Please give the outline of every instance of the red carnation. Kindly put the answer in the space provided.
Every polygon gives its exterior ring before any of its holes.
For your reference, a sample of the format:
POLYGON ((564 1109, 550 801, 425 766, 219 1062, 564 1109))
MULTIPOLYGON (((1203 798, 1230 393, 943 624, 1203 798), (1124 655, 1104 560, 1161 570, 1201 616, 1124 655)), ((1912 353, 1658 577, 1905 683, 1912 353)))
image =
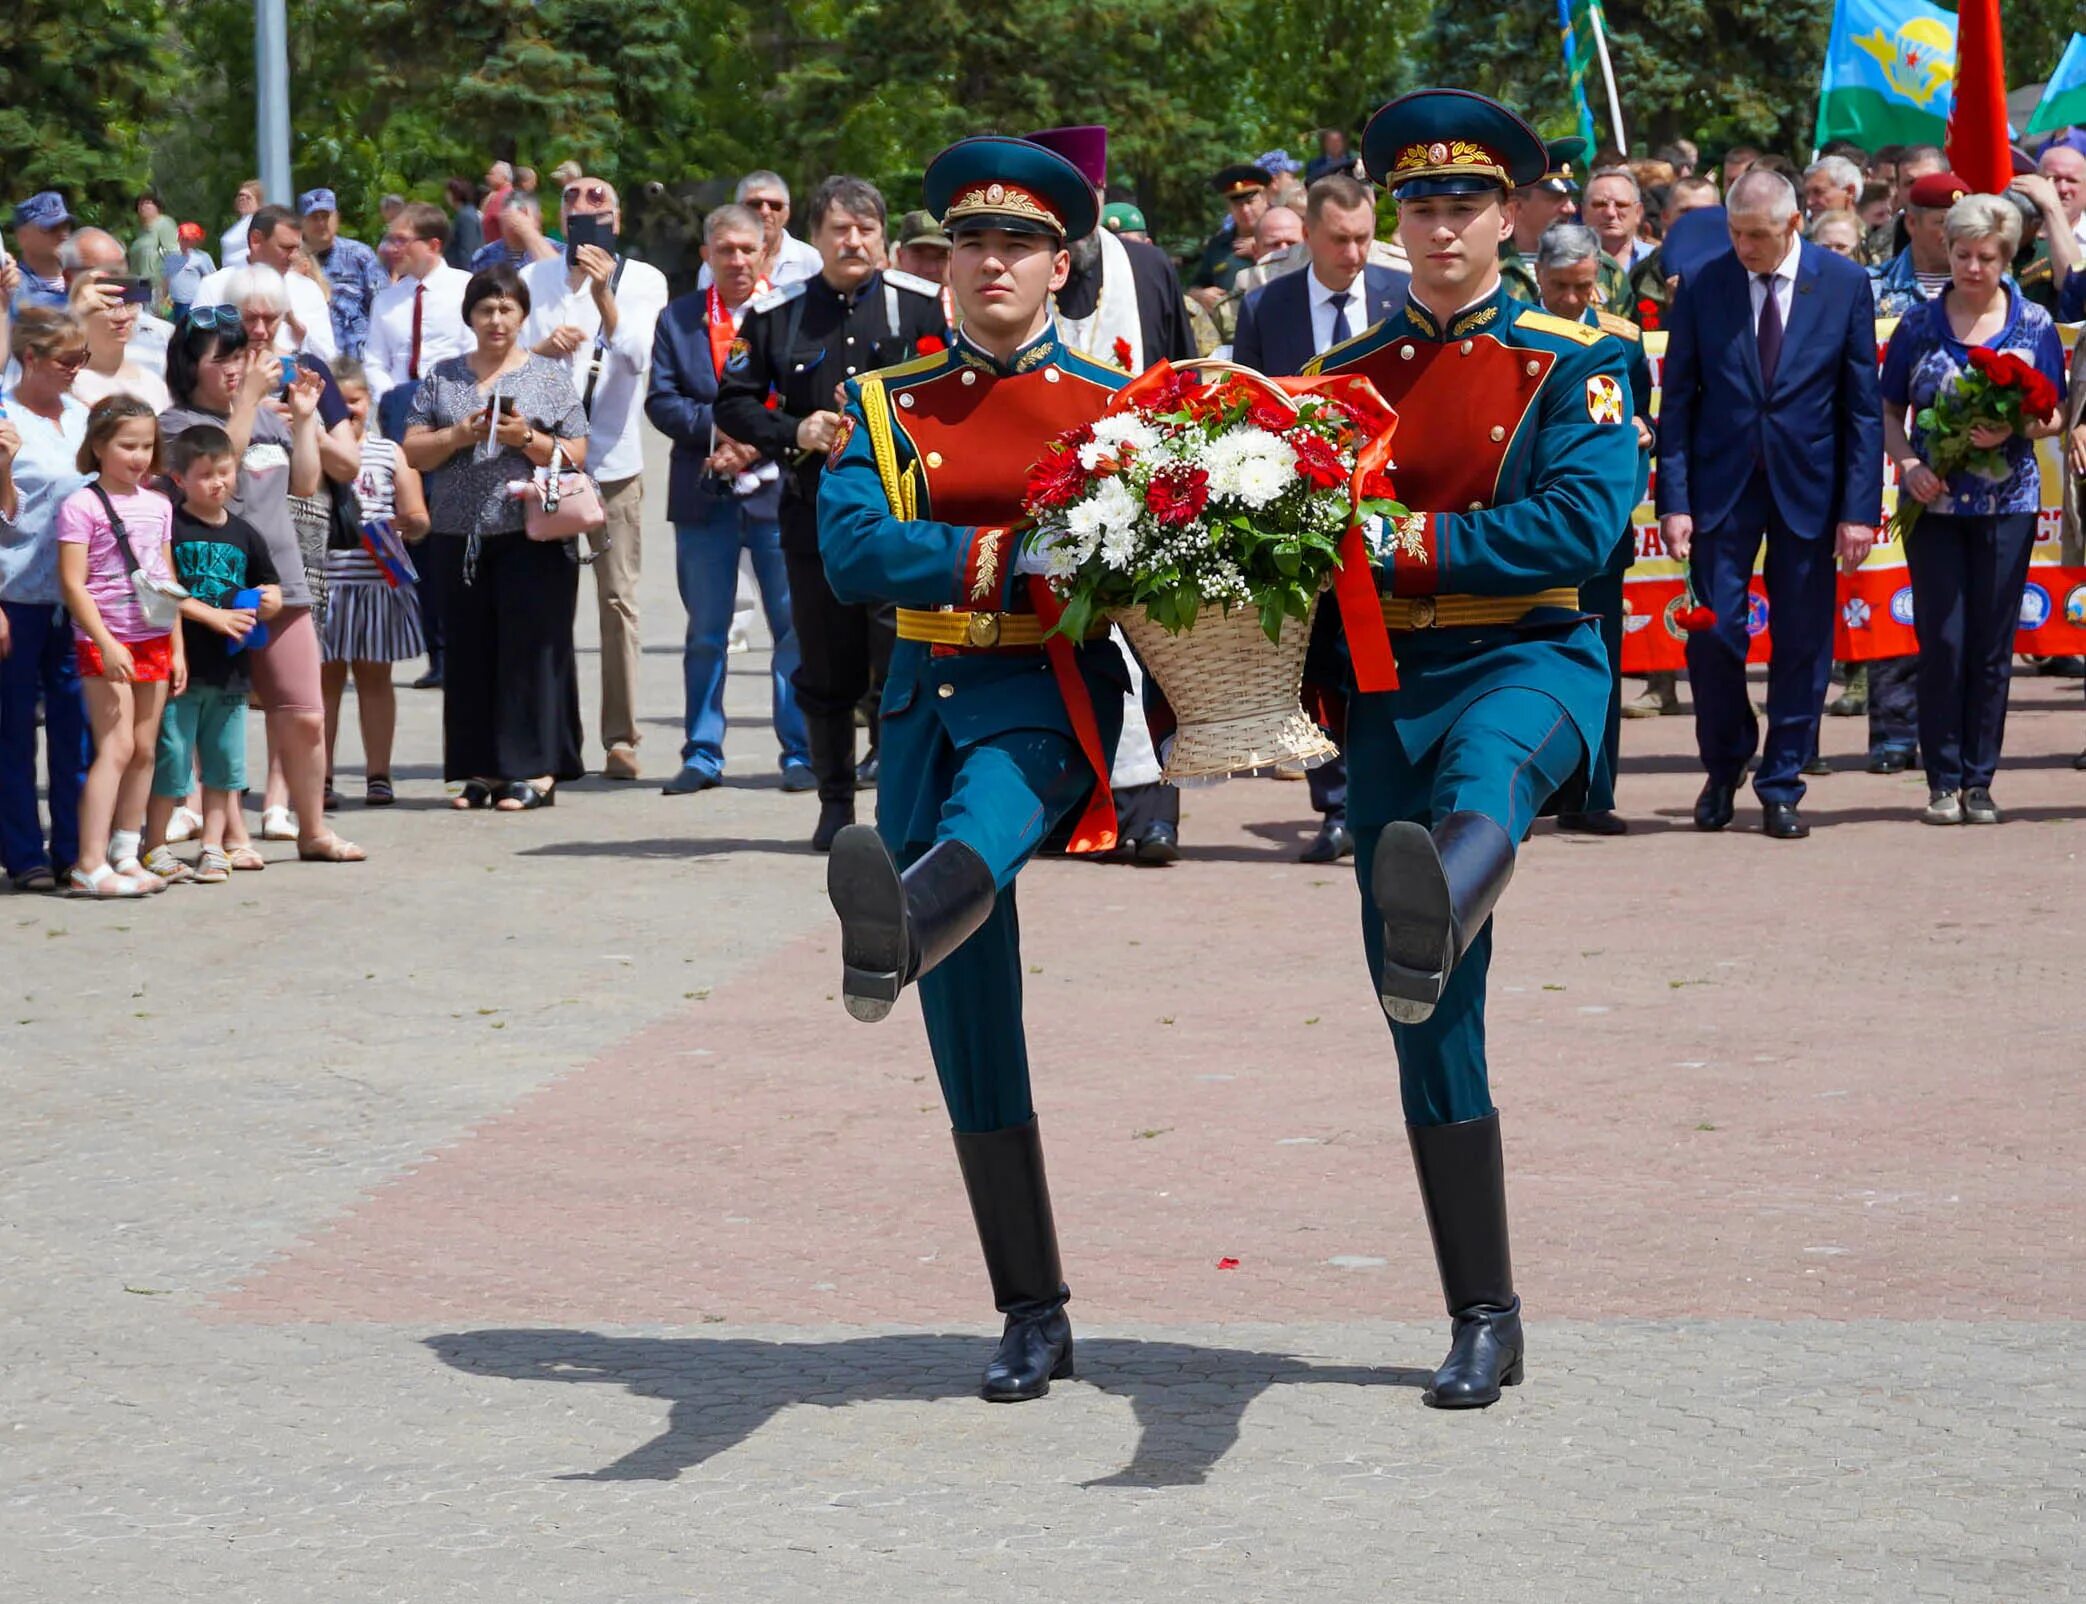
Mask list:
POLYGON ((1134 371, 1134 355, 1127 337, 1118 336, 1113 343, 1113 353, 1116 364, 1126 371, 1134 371))
POLYGON ((1984 347, 1973 347, 1968 354, 1968 360, 1974 369, 1989 378, 1997 378, 1998 353, 1984 347))
POLYGON ((1365 500, 1394 501, 1398 498, 1389 473, 1386 468, 1378 468, 1365 475, 1361 488, 1361 498, 1365 500))
POLYGON ((1055 443, 1057 447, 1074 452, 1092 441, 1094 437, 1093 423, 1088 421, 1060 434, 1055 443))
POLYGON ((1639 298, 1636 307, 1637 319, 1640 329, 1647 332, 1655 332, 1661 328, 1661 309, 1657 301, 1650 298, 1639 298))
POLYGON ((1700 633, 1715 629, 1719 621, 1713 609, 1698 603, 1680 612, 1675 620, 1683 632, 1690 634, 1700 633))
POLYGON ((1149 483, 1145 498, 1147 507, 1162 527, 1180 527, 1193 521, 1208 503, 1208 474, 1200 468, 1175 466, 1155 476, 1149 483))
POLYGON ((1296 472, 1316 489, 1329 489, 1343 484, 1350 477, 1334 448, 1324 438, 1300 429, 1287 439, 1297 453, 1296 472))
POLYGON ((940 353, 946 349, 946 343, 941 337, 930 334, 920 337, 916 344, 917 354, 926 355, 940 353))
POLYGON ((2047 417, 2057 409, 2061 399, 2055 385, 2040 371, 2029 369, 2024 385, 2023 409, 2026 414, 2039 419, 2047 417))
POLYGON ((1074 452, 1054 448, 1032 467, 1027 477, 1025 489, 1025 505, 1033 511, 1066 506, 1077 500, 1086 488, 1086 475, 1074 452))

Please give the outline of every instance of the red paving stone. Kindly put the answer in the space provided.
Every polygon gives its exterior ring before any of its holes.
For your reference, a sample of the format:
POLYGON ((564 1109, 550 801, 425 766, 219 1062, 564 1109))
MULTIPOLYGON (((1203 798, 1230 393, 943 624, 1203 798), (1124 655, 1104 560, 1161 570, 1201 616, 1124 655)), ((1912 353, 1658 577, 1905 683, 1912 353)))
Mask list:
MULTIPOLYGON (((1683 827, 1697 781, 1685 719, 1629 725, 1624 800, 1640 831, 1621 841, 1536 837, 1504 902, 1491 1022, 1495 1091, 1506 1118, 1520 1283, 1543 1316, 2046 1319, 2086 1313, 2076 1137, 2086 1105, 2078 992, 2086 779, 2068 768, 2082 732, 2077 685, 2023 685, 1998 793, 2020 821, 1998 830, 1929 831, 1909 822, 1919 784, 1845 772, 1814 787, 1809 843, 1769 843, 1753 828, 1705 838, 1683 827)), ((219 1301, 218 1316, 243 1320, 883 1323, 989 1319, 982 1278, 915 1007, 872 1029, 841 1014, 831 931, 820 926, 702 1001, 619 1044, 413 1168, 219 1301)), ((1360 961, 1351 876, 1292 864, 1307 806, 1303 786, 1243 781, 1188 797, 1189 861, 1162 873, 1049 861, 1022 878, 1032 1051, 1070 1277, 1087 1320, 1232 1321, 1428 1316, 1439 1306, 1398 1113, 1393 1058, 1360 961)), ((1828 752, 1858 750, 1859 721, 1826 721, 1828 752)))

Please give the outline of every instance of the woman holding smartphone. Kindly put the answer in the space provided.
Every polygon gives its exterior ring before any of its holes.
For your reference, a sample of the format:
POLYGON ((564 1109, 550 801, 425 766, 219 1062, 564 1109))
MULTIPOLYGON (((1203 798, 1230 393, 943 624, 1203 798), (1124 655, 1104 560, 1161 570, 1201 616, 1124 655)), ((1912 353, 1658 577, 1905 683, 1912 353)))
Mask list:
POLYGON ((478 342, 474 353, 440 362, 424 375, 408 415, 403 448, 408 463, 424 475, 432 533, 419 549, 424 562, 437 570, 447 644, 444 686, 444 778, 463 785, 454 807, 519 812, 555 804, 555 783, 583 774, 573 627, 578 585, 577 550, 571 541, 530 541, 524 533, 524 505, 507 487, 551 463, 554 451, 572 468, 583 466, 588 423, 564 365, 531 352, 518 341, 530 307, 528 290, 513 269, 499 264, 472 276, 461 309, 478 342))

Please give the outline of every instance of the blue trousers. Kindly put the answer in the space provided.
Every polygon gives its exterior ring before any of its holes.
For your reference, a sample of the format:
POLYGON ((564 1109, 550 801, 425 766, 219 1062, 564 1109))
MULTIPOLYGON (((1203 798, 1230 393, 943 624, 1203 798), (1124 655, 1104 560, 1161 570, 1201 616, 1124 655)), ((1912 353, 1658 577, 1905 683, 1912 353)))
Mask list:
POLYGON ((2016 630, 2033 546, 2035 514, 1967 517, 1926 512, 1906 541, 1906 555, 1914 596, 1914 622, 1918 643, 1918 728, 1930 789, 1943 792, 1990 785, 2001 756, 2016 630))
MULTIPOLYGON (((980 854, 993 872, 999 891, 993 912, 967 941, 917 983, 927 1033, 952 1126, 958 1132, 983 1132, 1026 1123, 1034 1114, 1022 1014, 1023 977, 1014 881, 1020 869, 1092 787, 1092 774, 1073 739, 1049 730, 1018 730, 960 749, 943 737, 937 738, 935 760, 946 798, 936 825, 936 841, 959 840, 980 854)), ((910 865, 932 842, 905 842, 897 855, 910 865)))
MULTIPOLYGON (((1609 568, 1581 586, 1581 606, 1598 619, 1600 637, 1609 662, 1611 683, 1601 749, 1589 766, 1589 780, 1584 812, 1604 812, 1616 807, 1615 787, 1619 753, 1621 714, 1624 578, 1629 563, 1621 558, 1621 567, 1612 561, 1609 568)), ((1634 547, 1625 542, 1624 550, 1634 556, 1634 547)))
POLYGON ((1816 747, 1819 722, 1830 678, 1835 599, 1835 549, 1828 532, 1815 537, 1796 532, 1780 517, 1763 475, 1756 475, 1725 525, 1695 534, 1689 568, 1696 596, 1717 614, 1716 628, 1689 635, 1686 651, 1690 684, 1695 699, 1698 752, 1708 778, 1734 787, 1757 750, 1761 758, 1753 787, 1762 802, 1799 802, 1806 790, 1800 771, 1816 747), (1768 726, 1764 746, 1746 681, 1748 589, 1764 534, 1766 545, 1764 572, 1774 642, 1768 673, 1768 726))
MULTIPOLYGON (((1385 822, 1408 820, 1432 826, 1450 813, 1476 811, 1496 821, 1517 845, 1545 802, 1575 774, 1588 753, 1577 729, 1554 698, 1531 687, 1496 691, 1471 704, 1422 762, 1399 761, 1390 766, 1389 795, 1352 797, 1364 945, 1373 989, 1382 962, 1382 915, 1372 895, 1373 862, 1385 822)), ((1493 938, 1489 920, 1456 966, 1434 1015, 1420 1025, 1391 1024, 1406 1121, 1415 1125, 1437 1125, 1481 1118, 1493 1111, 1485 1050, 1485 987, 1493 938)))
POLYGON ((92 754, 92 743, 75 658, 72 625, 62 605, 3 603, 12 639, 10 655, 0 659, 0 860, 9 876, 69 866, 78 854, 78 801, 92 754), (36 707, 40 696, 45 708, 44 739, 50 827, 47 841, 38 804, 36 707))
POLYGON ((1915 653, 1869 661, 1867 676, 1867 716, 1869 748, 1873 751, 1886 745, 1912 751, 1919 737, 1917 680, 1919 673, 1919 657, 1915 653))
POLYGON ((685 734, 681 755, 684 766, 714 776, 722 773, 729 628, 734 608, 741 550, 750 555, 763 612, 774 643, 771 665, 771 710, 782 767, 809 762, 805 725, 790 678, 799 664, 798 642, 793 629, 789 587, 780 545, 779 524, 773 519, 751 516, 735 498, 717 497, 710 501, 703 522, 675 524, 677 583, 688 618, 683 650, 685 734))

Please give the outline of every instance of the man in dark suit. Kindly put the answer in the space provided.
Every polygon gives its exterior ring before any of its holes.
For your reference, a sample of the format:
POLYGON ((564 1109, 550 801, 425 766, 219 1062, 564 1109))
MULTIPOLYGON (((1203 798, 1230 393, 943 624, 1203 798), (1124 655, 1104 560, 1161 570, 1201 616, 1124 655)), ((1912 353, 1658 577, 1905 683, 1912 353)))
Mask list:
POLYGON ((1834 558, 1851 570, 1867 556, 1881 519, 1882 416, 1868 275, 1853 263, 1800 240, 1796 191, 1781 174, 1749 172, 1733 188, 1727 204, 1731 248, 1682 278, 1670 315, 1659 431, 1657 502, 1663 541, 1675 559, 1688 562, 1695 596, 1716 614, 1716 627, 1689 635, 1687 656, 1706 782, 1693 815, 1699 829, 1721 830, 1732 821, 1735 793, 1756 750, 1761 756, 1755 783, 1770 837, 1789 840, 1809 834, 1797 809, 1829 679, 1834 620, 1834 558), (1763 539, 1773 641, 1765 747, 1746 686, 1750 576, 1763 539))
MULTIPOLYGON (((1403 306, 1409 279, 1405 273, 1366 262, 1375 233, 1374 189, 1344 173, 1334 173, 1311 184, 1306 207, 1307 268, 1282 275, 1249 292, 1241 303, 1233 350, 1234 360, 1272 376, 1298 375, 1312 359, 1384 320, 1403 306)), ((1318 834, 1302 855, 1302 862, 1329 863, 1351 855, 1355 844, 1346 819, 1346 772, 1344 759, 1337 758, 1308 773, 1312 803, 1322 820, 1318 834)), ((1315 623, 1306 677, 1328 727, 1339 723, 1340 672, 1336 610, 1322 605, 1315 623)))

